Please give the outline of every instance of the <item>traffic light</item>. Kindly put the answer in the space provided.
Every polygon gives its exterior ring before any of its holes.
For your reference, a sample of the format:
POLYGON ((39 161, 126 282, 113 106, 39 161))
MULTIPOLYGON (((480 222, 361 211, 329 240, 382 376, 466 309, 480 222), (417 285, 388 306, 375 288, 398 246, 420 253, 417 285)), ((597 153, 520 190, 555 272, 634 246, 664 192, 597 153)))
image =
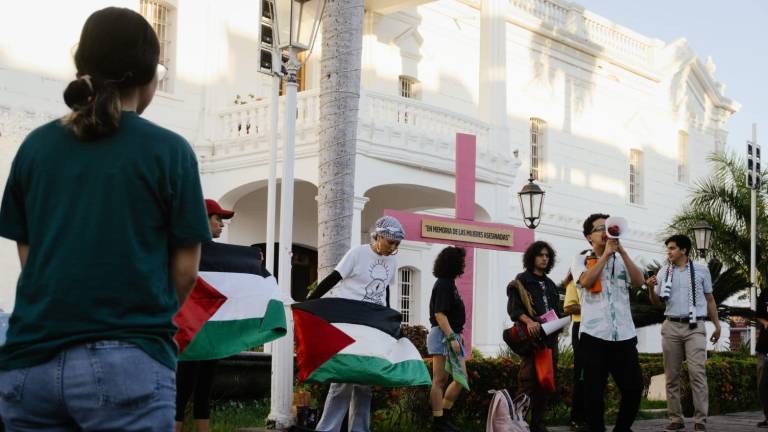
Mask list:
POLYGON ((274 47, 273 16, 273 0, 262 0, 261 4, 262 10, 260 22, 260 51, 259 56, 260 72, 267 74, 271 76, 273 73, 273 59, 272 54, 274 47))
POLYGON ((757 142, 754 145, 755 156, 754 159, 754 177, 755 189, 760 189, 761 181, 761 157, 760 146, 757 142))
POLYGON ((754 189, 759 189, 761 182, 761 157, 759 144, 754 143, 751 141, 747 141, 747 169, 746 178, 747 186, 754 189))

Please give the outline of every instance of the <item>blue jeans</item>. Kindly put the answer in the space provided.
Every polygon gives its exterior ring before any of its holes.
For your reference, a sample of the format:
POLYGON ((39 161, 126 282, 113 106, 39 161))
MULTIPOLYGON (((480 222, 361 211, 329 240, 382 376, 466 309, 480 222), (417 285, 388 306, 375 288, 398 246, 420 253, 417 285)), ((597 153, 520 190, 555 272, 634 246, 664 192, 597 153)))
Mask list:
POLYGON ((8 432, 45 431, 49 432, 144 431, 171 432, 174 426, 175 398, 175 372, 154 360, 133 344, 117 341, 99 341, 73 347, 59 353, 48 362, 27 368, 0 371, 0 416, 8 432))
POLYGON ((331 383, 326 399, 321 419, 316 428, 317 431, 329 432, 339 432, 345 416, 349 409, 349 432, 370 432, 370 414, 372 393, 370 387, 362 385, 343 383, 331 383))

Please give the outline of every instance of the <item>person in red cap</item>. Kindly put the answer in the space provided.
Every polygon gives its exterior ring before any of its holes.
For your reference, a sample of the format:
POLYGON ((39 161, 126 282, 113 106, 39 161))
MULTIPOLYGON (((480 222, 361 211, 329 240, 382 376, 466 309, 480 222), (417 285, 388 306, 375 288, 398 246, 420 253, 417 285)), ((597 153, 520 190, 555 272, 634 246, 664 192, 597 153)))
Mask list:
MULTIPOLYGON (((199 361, 179 361, 176 374, 176 382, 177 386, 176 401, 175 432, 182 432, 186 408, 190 398, 193 398, 193 416, 197 432, 208 432, 210 428, 210 397, 216 364, 216 360, 203 360, 199 361)), ((231 219, 234 215, 234 211, 223 209, 218 202, 212 199, 205 199, 205 203, 211 235, 214 239, 219 238, 225 226, 224 220, 231 219)))
POLYGON ((214 199, 205 199, 206 206, 211 234, 213 238, 219 238, 225 225, 223 221, 230 219, 234 216, 234 211, 223 209, 214 199))

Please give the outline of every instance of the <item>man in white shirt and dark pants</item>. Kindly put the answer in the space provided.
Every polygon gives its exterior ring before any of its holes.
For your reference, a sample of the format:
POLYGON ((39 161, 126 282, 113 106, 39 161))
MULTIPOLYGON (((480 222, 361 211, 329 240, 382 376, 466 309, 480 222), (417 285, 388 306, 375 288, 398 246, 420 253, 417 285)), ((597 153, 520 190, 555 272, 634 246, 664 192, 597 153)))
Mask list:
POLYGON ((605 432, 604 414, 605 408, 604 398, 608 375, 612 376, 621 394, 621 399, 614 432, 629 432, 639 409, 643 388, 643 383, 638 357, 636 332, 632 318, 629 301, 631 285, 640 286, 644 282, 642 272, 633 262, 617 238, 607 239, 606 220, 610 215, 602 214, 592 214, 583 223, 583 234, 593 249, 589 253, 577 255, 570 268, 581 297, 580 356, 583 361, 584 385, 584 412, 590 432, 605 432))
POLYGON ((667 304, 665 312, 666 318, 661 329, 666 385, 667 403, 670 420, 667 431, 685 430, 680 397, 680 378, 683 360, 687 361, 694 408, 694 431, 705 431, 708 412, 708 391, 706 371, 707 346, 706 331, 704 320, 708 317, 714 325, 714 331, 710 339, 715 344, 718 340, 721 332, 716 304, 712 292, 711 276, 706 265, 693 263, 688 257, 692 244, 690 238, 685 235, 677 234, 668 238, 665 242, 669 262, 660 268, 657 276, 649 278, 648 285, 655 288, 649 291, 651 303, 658 305, 663 301, 667 304))

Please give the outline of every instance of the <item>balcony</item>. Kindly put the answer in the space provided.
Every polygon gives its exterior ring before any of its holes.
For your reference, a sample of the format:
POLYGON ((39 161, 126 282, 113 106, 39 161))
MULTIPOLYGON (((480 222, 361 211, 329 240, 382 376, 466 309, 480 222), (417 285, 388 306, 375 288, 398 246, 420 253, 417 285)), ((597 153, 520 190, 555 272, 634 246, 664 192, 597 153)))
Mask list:
MULTIPOLYGON (((516 162, 510 155, 511 149, 495 150, 490 142, 488 125, 473 118, 415 100, 374 92, 363 91, 360 97, 358 131, 358 154, 392 162, 449 173, 453 173, 455 133, 460 132, 472 134, 477 137, 477 164, 479 177, 490 178, 514 176, 516 162)), ((270 145, 270 113, 268 101, 258 101, 225 109, 219 112, 215 138, 210 146, 197 146, 202 169, 208 172, 264 164, 268 162, 270 145)), ((315 157, 318 149, 319 94, 316 89, 299 93, 297 99, 296 158, 315 157)), ((283 104, 281 100, 278 127, 278 147, 282 136, 283 104)))

